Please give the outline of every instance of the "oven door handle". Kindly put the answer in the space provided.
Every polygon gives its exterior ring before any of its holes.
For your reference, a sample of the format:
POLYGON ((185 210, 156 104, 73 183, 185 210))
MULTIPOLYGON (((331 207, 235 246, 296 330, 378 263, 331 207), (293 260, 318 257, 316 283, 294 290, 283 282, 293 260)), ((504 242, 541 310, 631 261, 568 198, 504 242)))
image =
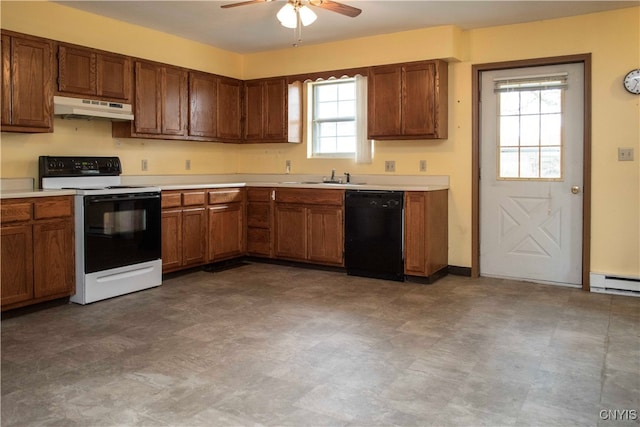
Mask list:
POLYGON ((147 200, 160 199, 161 195, 158 193, 154 193, 148 194, 125 194, 117 196, 87 196, 87 203, 99 203, 120 201, 143 200, 147 200))

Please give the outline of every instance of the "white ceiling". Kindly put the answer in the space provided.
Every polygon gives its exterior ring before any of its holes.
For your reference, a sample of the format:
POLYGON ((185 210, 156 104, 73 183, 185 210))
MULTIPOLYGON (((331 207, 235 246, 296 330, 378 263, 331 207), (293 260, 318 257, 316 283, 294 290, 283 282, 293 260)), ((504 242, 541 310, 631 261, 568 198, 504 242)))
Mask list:
MULTIPOLYGON (((542 20, 636 6, 640 5, 640 0, 630 1, 509 1, 505 0, 483 1, 450 1, 346 0, 342 2, 363 10, 357 18, 350 18, 318 7, 312 8, 319 17, 316 22, 302 30, 302 44, 306 45, 443 25, 456 25, 463 29, 469 29, 542 20)), ((293 30, 281 27, 275 16, 278 10, 285 4, 284 0, 252 4, 223 10, 220 5, 237 2, 236 0, 174 1, 141 0, 133 1, 99 1, 55 1, 60 4, 160 31, 239 53, 249 53, 290 47, 294 41, 293 30)))

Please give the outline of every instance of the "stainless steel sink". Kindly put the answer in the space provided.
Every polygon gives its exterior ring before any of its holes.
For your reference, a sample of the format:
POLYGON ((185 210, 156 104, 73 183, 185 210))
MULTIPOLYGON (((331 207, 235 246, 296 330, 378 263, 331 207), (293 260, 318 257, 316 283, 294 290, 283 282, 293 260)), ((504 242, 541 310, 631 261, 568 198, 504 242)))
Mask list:
POLYGON ((283 181, 285 182, 280 182, 280 184, 291 184, 312 185, 318 185, 322 184, 333 185, 365 185, 365 183, 344 183, 334 182, 312 181, 283 181))

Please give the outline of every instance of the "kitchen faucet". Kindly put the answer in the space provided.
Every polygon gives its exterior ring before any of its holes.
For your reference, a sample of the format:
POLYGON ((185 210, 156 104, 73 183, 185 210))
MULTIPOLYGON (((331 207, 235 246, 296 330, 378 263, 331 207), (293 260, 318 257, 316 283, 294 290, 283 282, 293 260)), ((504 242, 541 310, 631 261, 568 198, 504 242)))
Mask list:
POLYGON ((323 178, 323 182, 328 183, 334 183, 341 184, 342 182, 342 178, 336 178, 335 173, 336 172, 335 168, 332 170, 330 178, 324 177, 323 178))

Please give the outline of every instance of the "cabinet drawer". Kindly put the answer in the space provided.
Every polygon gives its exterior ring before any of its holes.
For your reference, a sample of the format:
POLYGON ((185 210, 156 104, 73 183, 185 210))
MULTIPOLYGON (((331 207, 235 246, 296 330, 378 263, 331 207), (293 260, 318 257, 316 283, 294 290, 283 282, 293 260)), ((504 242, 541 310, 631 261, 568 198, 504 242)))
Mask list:
POLYGON ((161 205, 163 209, 165 208, 180 207, 182 203, 181 193, 179 192, 172 193, 162 192, 161 205))
POLYGON ((2 223, 14 222, 19 221, 29 221, 32 216, 32 203, 3 203, 0 206, 0 216, 2 223))
POLYGON ((205 205, 205 191, 191 191, 189 192, 182 192, 182 205, 186 206, 205 205))
POLYGON ((67 217, 73 216, 73 199, 70 197, 66 197, 62 198, 45 198, 34 202, 34 220, 50 218, 67 217))
POLYGON ((243 190, 240 188, 235 188, 233 189, 217 190, 213 190, 209 191, 208 198, 208 203, 211 204, 229 203, 236 202, 242 202, 243 198, 243 190))
POLYGON ((344 190, 337 190, 291 189, 276 189, 276 202, 285 203, 292 203, 309 205, 313 205, 317 204, 322 205, 333 205, 342 206, 344 198, 344 190))
POLYGON ((263 203, 249 203, 247 207, 247 225, 250 227, 265 228, 269 228, 270 222, 270 207, 269 203, 263 203))
POLYGON ((270 188, 248 188, 247 191, 247 200, 250 202, 269 202, 271 197, 271 192, 274 191, 270 188))

